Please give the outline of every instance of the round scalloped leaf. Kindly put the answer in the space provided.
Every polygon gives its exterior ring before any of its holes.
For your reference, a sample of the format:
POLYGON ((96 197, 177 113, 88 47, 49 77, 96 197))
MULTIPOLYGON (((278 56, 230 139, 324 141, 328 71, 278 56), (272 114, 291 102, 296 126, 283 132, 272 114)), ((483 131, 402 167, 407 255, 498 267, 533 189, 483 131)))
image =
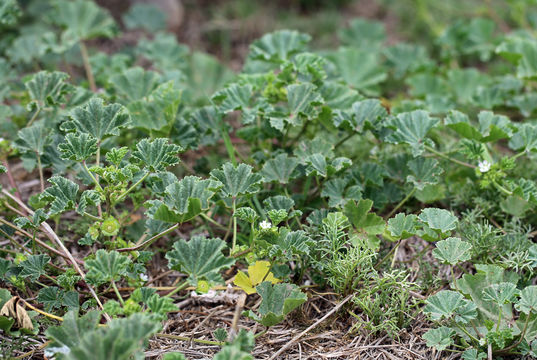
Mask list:
POLYGON ((224 197, 236 198, 240 195, 251 194, 256 193, 259 189, 263 181, 263 177, 259 174, 253 173, 250 165, 240 163, 235 167, 232 163, 228 162, 223 164, 221 169, 213 169, 210 174, 212 178, 222 183, 223 187, 220 191, 224 197))
POLYGON ((182 239, 173 243, 173 250, 167 252, 165 256, 169 263, 168 267, 172 269, 180 271, 189 275, 188 280, 192 286, 196 286, 199 280, 204 279, 214 283, 222 283, 222 278, 219 271, 230 267, 235 263, 235 259, 226 257, 222 254, 222 250, 226 247, 226 243, 222 240, 218 238, 206 238, 202 236, 194 236, 187 242, 182 239))
POLYGON ((96 154, 98 148, 97 145, 97 139, 86 133, 75 134, 73 133, 68 133, 65 138, 66 142, 58 145, 58 150, 62 153, 61 158, 66 160, 83 161, 96 154))
POLYGON ((427 346, 433 347, 438 351, 442 351, 446 349, 450 346, 454 344, 453 337, 456 333, 453 329, 445 326, 441 326, 443 327, 428 330, 422 337, 426 342, 427 346))
POLYGON ((455 265, 461 262, 468 261, 471 257, 470 250, 472 249, 472 245, 469 242, 463 241, 460 238, 450 237, 446 239, 438 242, 437 241, 436 247, 433 251, 433 256, 444 264, 455 265))
POLYGON ((520 299, 515 306, 517 310, 522 312, 528 315, 533 311, 534 313, 537 309, 537 286, 531 285, 523 289, 520 294, 520 299))
POLYGON ((428 225, 432 229, 440 231, 442 233, 446 233, 455 229, 457 225, 458 221, 457 217, 453 215, 450 211, 444 209, 432 208, 423 209, 419 216, 419 219, 428 225))

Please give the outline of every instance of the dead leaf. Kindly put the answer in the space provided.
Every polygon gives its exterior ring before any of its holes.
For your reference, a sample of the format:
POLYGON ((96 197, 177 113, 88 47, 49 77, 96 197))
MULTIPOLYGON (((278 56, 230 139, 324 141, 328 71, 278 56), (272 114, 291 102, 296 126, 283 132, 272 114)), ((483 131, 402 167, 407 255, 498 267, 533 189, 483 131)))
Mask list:
POLYGON ((10 317, 15 319, 19 328, 30 329, 28 330, 33 330, 33 324, 27 312, 23 306, 18 296, 15 296, 6 302, 0 311, 0 315, 10 317))

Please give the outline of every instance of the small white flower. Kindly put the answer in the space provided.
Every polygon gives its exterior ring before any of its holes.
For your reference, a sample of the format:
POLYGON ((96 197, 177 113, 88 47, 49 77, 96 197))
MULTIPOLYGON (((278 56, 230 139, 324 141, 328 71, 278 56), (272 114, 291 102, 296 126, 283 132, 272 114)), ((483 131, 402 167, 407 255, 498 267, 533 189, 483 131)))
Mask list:
POLYGON ((266 229, 270 229, 272 226, 272 224, 268 221, 265 220, 263 221, 259 224, 260 228, 266 230, 266 229))
POLYGON ((479 161, 478 164, 479 171, 482 173, 485 173, 489 171, 490 169, 492 164, 486 160, 482 160, 484 161, 479 161))
POLYGON ((149 277, 145 274, 141 274, 143 273, 139 274, 140 279, 145 282, 148 281, 149 277))

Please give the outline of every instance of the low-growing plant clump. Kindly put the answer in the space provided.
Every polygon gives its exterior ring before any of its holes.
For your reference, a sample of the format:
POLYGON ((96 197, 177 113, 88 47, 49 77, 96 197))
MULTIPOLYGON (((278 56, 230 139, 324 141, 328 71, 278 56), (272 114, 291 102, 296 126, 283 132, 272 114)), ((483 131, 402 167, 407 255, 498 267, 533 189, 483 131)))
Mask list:
MULTIPOLYGON (((330 331, 347 344, 359 337, 373 348, 386 338, 403 348, 407 338, 424 343, 422 358, 431 358, 433 351, 464 359, 537 358, 537 247, 534 243, 537 201, 537 122, 535 11, 514 19, 511 32, 500 30, 494 18, 463 19, 441 31, 430 46, 402 41, 388 46, 382 23, 356 18, 338 31, 339 48, 315 50, 310 35, 293 30, 277 30, 252 42, 240 73, 234 73, 212 56, 185 47, 159 26, 163 14, 149 5, 135 5, 122 18, 126 29, 144 29, 136 43, 121 41, 120 26, 107 11, 90 0, 4 1, 0 5, 0 168, 2 184, 0 206, 0 358, 99 359, 177 359, 211 357, 218 359, 282 358, 306 337, 330 331), (288 331, 287 346, 269 339, 288 331), (230 316, 212 321, 224 307, 230 316), (102 52, 102 41, 114 51, 102 52)), ((357 358, 364 350, 352 345, 339 354, 339 358, 357 358)))

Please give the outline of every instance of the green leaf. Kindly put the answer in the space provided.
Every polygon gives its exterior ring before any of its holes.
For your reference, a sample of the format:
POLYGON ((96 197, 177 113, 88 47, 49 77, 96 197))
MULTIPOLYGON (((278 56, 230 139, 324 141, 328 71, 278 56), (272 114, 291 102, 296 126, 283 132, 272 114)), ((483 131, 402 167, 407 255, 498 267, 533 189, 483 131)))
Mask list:
POLYGON ((327 181, 323 186, 321 193, 321 197, 328 197, 329 201, 328 205, 331 207, 341 207, 345 205, 348 201, 353 200, 359 201, 362 197, 362 187, 358 185, 347 186, 349 181, 345 179, 341 178, 335 178, 327 181))
POLYGON ((75 208, 75 202, 77 198, 79 187, 77 184, 63 177, 58 176, 54 176, 47 180, 54 185, 47 188, 40 196, 40 200, 50 202, 49 216, 55 215, 75 208))
POLYGON ((426 342, 427 346, 434 347, 438 351, 442 351, 454 344, 453 337, 455 334, 455 330, 445 326, 441 326, 443 327, 428 330, 423 336, 423 338, 426 342))
MULTIPOLYGON (((181 353, 177 352, 168 352, 163 355, 162 360, 187 360, 185 356, 181 353)), ((226 338, 227 340, 227 335, 226 338)))
POLYGON ((352 225, 364 235, 369 237, 380 234, 384 231, 386 224, 383 218, 373 213, 370 213, 373 203, 373 201, 368 199, 362 199, 357 203, 353 201, 348 201, 344 207, 344 213, 348 218, 352 225))
POLYGON ((156 87, 160 77, 156 72, 150 71, 146 71, 140 67, 133 67, 126 70, 122 73, 111 77, 109 80, 114 89, 117 91, 120 96, 131 102, 143 99, 150 95, 156 87))
POLYGON ((425 67, 431 61, 424 46, 405 43, 401 42, 387 48, 382 52, 386 57, 388 63, 393 69, 395 78, 400 79, 409 72, 413 72, 417 70, 421 67, 425 67))
POLYGON ((242 207, 237 209, 233 215, 238 218, 251 224, 253 224, 259 217, 259 215, 252 208, 248 207, 242 207))
POLYGON ((113 359, 117 360, 140 359, 144 357, 143 350, 147 343, 149 338, 161 328, 160 324, 148 315, 142 314, 134 314, 127 318, 115 319, 108 323, 106 327, 97 327, 99 316, 98 312, 92 311, 80 319, 78 319, 75 312, 68 312, 61 326, 49 327, 46 332, 47 336, 53 340, 47 351, 53 353, 58 360, 78 360, 89 359, 100 360, 113 359))
POLYGON ((50 326, 45 332, 48 338, 55 342, 49 346, 51 347, 58 346, 56 347, 65 346, 70 349, 75 348, 78 344, 81 338, 86 334, 96 329, 100 319, 100 315, 98 311, 90 311, 80 318, 77 317, 77 312, 73 311, 69 311, 64 317, 64 320, 60 326, 50 326))
POLYGON ((16 145, 19 149, 27 151, 36 153, 38 156, 43 154, 45 145, 49 142, 49 137, 50 129, 46 128, 43 123, 39 122, 29 127, 22 129, 17 133, 18 137, 16 145))
POLYGON ((537 286, 532 285, 524 288, 520 293, 520 299, 515 306, 516 309, 528 315, 536 310, 537 310, 537 286))
POLYGON ((254 359, 252 355, 239 349, 239 348, 232 346, 225 346, 214 356, 213 360, 252 360, 254 359))
POLYGON ((174 81, 169 81, 160 85, 145 98, 131 103, 127 107, 131 116, 133 126, 149 130, 163 130, 166 132, 173 124, 176 118, 179 107, 182 92, 175 87, 174 81))
POLYGON ((95 154, 96 154, 98 148, 97 145, 97 140, 90 135, 86 133, 75 134, 73 133, 68 133, 65 138, 66 142, 58 145, 58 149, 62 154, 61 158, 65 160, 84 161, 95 154))
POLYGON ((386 39, 386 33, 384 25, 382 22, 361 18, 355 18, 350 21, 349 26, 338 31, 338 37, 343 45, 353 47, 370 50, 368 51, 379 49, 386 39))
POLYGON ((468 261, 471 257, 470 251, 473 246, 469 243, 460 239, 461 238, 450 237, 446 239, 438 242, 437 241, 436 247, 433 251, 433 256, 444 264, 455 265, 461 262, 468 261))
POLYGON ((251 310, 246 313, 247 316, 267 327, 275 325, 281 322, 285 317, 288 314, 307 300, 306 294, 302 293, 296 285, 281 283, 272 285, 270 281, 265 281, 256 287, 257 293, 261 296, 262 300, 258 310, 258 314, 253 313, 251 310))
POLYGON ((16 0, 4 0, 0 5, 0 24, 7 25, 13 25, 17 23, 19 17, 21 16, 22 12, 16 0))
POLYGON ((450 211, 444 209, 432 208, 427 208, 422 210, 419 216, 419 219, 428 225, 432 229, 437 230, 444 234, 455 229, 457 225, 458 221, 457 217, 453 215, 450 211))
POLYGON ((211 177, 223 184, 223 186, 220 192, 225 197, 237 198, 239 195, 252 194, 257 192, 262 184, 263 178, 260 174, 253 173, 250 165, 239 163, 235 168, 229 161, 228 163, 223 164, 221 169, 215 169, 210 172, 211 177))
POLYGON ((56 10, 52 16, 53 21, 65 28, 64 38, 75 38, 78 40, 86 40, 101 36, 106 37, 113 37, 116 25, 113 19, 106 10, 102 9, 92 1, 82 0, 66 1, 68 0, 55 0, 53 4, 56 10))
POLYGON ((26 260, 22 261, 18 266, 22 269, 18 276, 25 277, 29 277, 32 281, 36 281, 39 277, 45 273, 45 267, 51 260, 50 256, 43 254, 38 255, 32 255, 28 256, 26 260))
POLYGON ((227 258, 222 254, 222 250, 226 247, 226 243, 222 240, 218 238, 207 239, 202 236, 194 236, 187 242, 182 239, 173 243, 173 250, 167 252, 165 256, 169 263, 168 267, 185 273, 189 275, 188 280, 191 285, 196 286, 199 280, 206 280, 211 282, 220 283, 223 281, 219 271, 228 268, 235 263, 235 259, 231 258, 227 258))
POLYGON ((462 354, 461 359, 464 360, 482 360, 487 358, 487 354, 480 352, 479 353, 477 349, 466 349, 462 354))
POLYGON ((71 86, 65 81, 70 77, 66 73, 54 71, 55 72, 41 71, 31 76, 33 77, 24 84, 29 94, 32 101, 29 105, 29 110, 34 110, 37 108, 41 108, 57 106, 65 102, 65 96, 71 90, 71 86))
POLYGON ((483 301, 490 301, 494 302, 499 305, 511 303, 515 300, 515 296, 519 293, 514 283, 507 282, 501 282, 503 283, 493 284, 487 287, 483 291, 483 301))
POLYGON ((438 161, 430 158, 418 157, 408 162, 407 165, 410 170, 412 174, 407 176, 407 181, 413 184, 415 188, 419 190, 423 190, 427 185, 437 184, 440 176, 444 171, 439 165, 438 161))
POLYGON ((119 104, 110 104, 105 106, 103 100, 99 98, 92 98, 84 105, 76 108, 72 111, 70 116, 72 120, 64 122, 60 128, 65 131, 75 131, 81 133, 87 133, 96 139, 99 143, 107 136, 118 136, 120 133, 120 129, 126 127, 130 122, 129 116, 125 108, 119 104))
POLYGON ((176 155, 183 150, 180 146, 173 144, 168 144, 168 139, 164 138, 159 138, 151 140, 145 138, 136 144, 136 150, 132 153, 132 157, 146 167, 152 172, 158 172, 165 171, 167 167, 175 165, 180 161, 176 155))
POLYGON ((281 184, 287 184, 289 180, 294 178, 294 173, 299 163, 295 157, 290 157, 286 154, 280 154, 275 157, 266 161, 260 173, 263 177, 265 182, 278 182, 281 184))
POLYGON ((509 147, 514 150, 519 151, 524 151, 528 152, 530 151, 537 152, 537 126, 529 124, 522 124, 519 128, 517 132, 513 135, 509 142, 509 147))
POLYGON ((386 80, 387 74, 382 66, 380 66, 381 62, 378 54, 367 49, 345 48, 341 48, 329 55, 329 59, 333 62, 340 75, 342 80, 348 84, 353 88, 362 92, 369 96, 378 95, 378 85, 386 80), (355 65, 360 63, 360 67, 355 65))
POLYGON ((150 311, 155 314, 159 315, 158 319, 162 321, 167 319, 167 313, 169 312, 178 310, 178 307, 174 304, 174 300, 169 297, 162 297, 157 294, 153 294, 145 303, 150 311))
POLYGON ((415 235, 417 231, 417 221, 418 217, 412 214, 406 215, 402 213, 398 213, 395 217, 388 220, 387 230, 389 231, 391 235, 399 239, 406 239, 411 237, 415 235))
POLYGON ((264 206, 265 205, 266 209, 270 210, 274 209, 276 210, 283 209, 290 212, 291 208, 296 204, 292 198, 285 196, 281 195, 277 195, 268 198, 263 201, 264 206))
POLYGON ((214 180, 202 180, 201 178, 193 176, 187 176, 180 181, 176 181, 166 187, 164 202, 154 201, 147 202, 153 207, 149 210, 149 214, 152 218, 168 222, 184 222, 189 220, 200 214, 204 210, 209 209, 209 200, 222 185, 214 180))
POLYGON ((280 30, 275 32, 267 34, 255 41, 250 46, 250 51, 249 58, 255 60, 259 60, 276 63, 283 63, 283 62, 291 59, 294 54, 304 51, 311 38, 309 35, 290 30, 280 30))
POLYGON ((488 77, 477 70, 473 68, 466 68, 464 69, 452 69, 448 71, 448 84, 450 85, 455 96, 460 103, 469 103, 479 87, 487 85, 488 77))
POLYGON ((104 283, 118 280, 127 274, 127 269, 131 261, 127 256, 123 255, 116 251, 111 251, 109 252, 103 249, 101 249, 96 252, 95 258, 85 261, 85 266, 88 270, 86 278, 93 283, 99 285, 104 283))
POLYGON ((462 322, 467 323, 469 320, 477 317, 476 305, 467 300, 458 292, 447 290, 443 290, 434 295, 429 297, 426 302, 426 305, 423 310, 426 313, 435 321, 439 321, 443 319, 449 319, 455 316, 457 321, 463 320, 462 322), (456 317, 462 308, 465 312, 465 318, 456 317), (466 311, 467 306, 471 306, 470 311, 466 311))
POLYGON ((155 33, 162 30, 165 30, 166 26, 166 15, 158 6, 151 4, 136 3, 132 5, 126 13, 122 17, 123 22, 128 30, 137 29, 145 29, 151 33, 155 33))
POLYGON ((537 68, 536 64, 537 56, 537 42, 532 38, 511 37, 507 39, 496 48, 496 53, 498 53, 502 56, 513 62, 517 65, 517 77, 524 79, 532 79, 537 77, 537 68))
MULTIPOLYGON (((511 280, 504 274, 504 270, 497 266, 481 266, 477 265, 478 272, 472 275, 466 274, 456 281, 457 288, 464 294, 470 297, 472 302, 476 304, 481 318, 485 321, 490 321, 493 323, 498 323, 499 305, 492 301, 484 299, 484 290, 492 285, 511 280)), ((512 317, 511 304, 504 304, 502 314, 502 327, 508 327, 512 317)), ((512 280, 516 283, 516 278, 512 280)))
POLYGON ((385 139, 389 142, 397 144, 402 143, 409 144, 412 148, 412 154, 416 157, 424 152, 424 145, 423 143, 428 132, 432 128, 437 124, 439 120, 430 117, 428 112, 421 110, 416 110, 411 112, 401 113, 389 121, 389 127, 395 131, 385 139))
POLYGON ((353 115, 351 119, 351 125, 353 129, 357 132, 361 132, 365 129, 377 129, 377 125, 387 116, 387 111, 382 105, 380 101, 376 99, 367 99, 365 100, 359 101, 352 104, 353 115))
MULTIPOLYGON (((290 118, 303 117, 310 120, 315 114, 316 106, 321 105, 324 101, 314 85, 309 83, 301 83, 299 84, 292 84, 286 87, 288 103, 290 114, 290 118)), ((292 124, 294 123, 290 120, 288 120, 292 124)))
POLYGON ((282 231, 276 242, 269 251, 269 256, 274 258, 292 260, 309 254, 310 248, 314 246, 315 242, 303 231, 282 231))

